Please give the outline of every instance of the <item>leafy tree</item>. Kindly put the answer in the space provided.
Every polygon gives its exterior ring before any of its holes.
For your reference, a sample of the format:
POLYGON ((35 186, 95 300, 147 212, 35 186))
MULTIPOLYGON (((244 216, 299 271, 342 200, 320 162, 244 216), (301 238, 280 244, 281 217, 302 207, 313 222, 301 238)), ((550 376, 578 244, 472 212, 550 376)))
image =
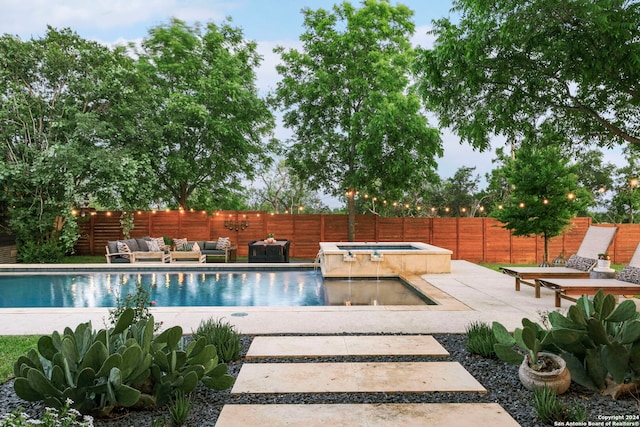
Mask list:
MULTIPOLYGON (((576 169, 579 173, 578 178, 580 185, 591 192, 593 199, 595 208, 604 208, 606 205, 606 191, 613 187, 613 177, 616 171, 615 165, 611 163, 604 163, 604 154, 598 150, 588 150, 586 151, 579 151, 574 154, 576 169)), ((589 216, 589 212, 579 212, 578 216, 589 216)))
POLYGON ((510 192, 510 186, 507 178, 505 175, 505 167, 511 156, 505 153, 503 146, 496 149, 496 157, 491 161, 495 166, 491 171, 485 175, 488 184, 485 190, 485 197, 488 203, 488 213, 492 212, 496 207, 501 206, 508 200, 510 192))
POLYGON ((81 38, 69 29, 59 30, 50 27, 43 38, 24 41, 9 35, 0 36, 0 172, 1 204, 7 207, 8 226, 15 233, 19 251, 18 258, 25 262, 55 261, 71 250, 78 236, 75 219, 71 213, 72 206, 78 206, 85 197, 101 187, 114 200, 133 196, 144 197, 145 185, 137 182, 136 171, 145 168, 144 160, 134 159, 122 151, 106 150, 113 139, 126 136, 126 126, 120 126, 126 119, 140 93, 133 71, 133 61, 120 49, 112 50, 81 38))
POLYGON ((280 161, 274 168, 259 174, 260 182, 251 191, 253 206, 256 209, 269 211, 277 214, 286 211, 293 213, 309 213, 315 211, 322 211, 329 210, 323 204, 317 193, 309 188, 309 184, 295 176, 287 166, 284 161, 280 161))
POLYGON ((301 37, 302 50, 277 48, 283 63, 276 68, 282 77, 274 93, 273 102, 284 111, 283 124, 294 131, 295 139, 287 153, 287 163, 302 180, 337 197, 346 195, 349 216, 348 239, 353 241, 355 234, 355 192, 375 194, 390 200, 399 198, 405 190, 433 178, 434 156, 443 154, 438 131, 429 127, 417 97, 407 91, 409 81, 406 71, 415 57, 409 38, 413 33, 412 13, 405 5, 391 6, 387 0, 365 0, 359 10, 347 2, 334 6, 332 11, 303 9, 305 30, 301 37))
MULTIPOLYGON (((504 223, 504 227, 512 231, 513 235, 519 236, 540 235, 544 238, 544 265, 548 265, 548 243, 550 239, 561 234, 570 224, 570 220, 590 202, 589 192, 579 186, 575 166, 567 165, 568 159, 559 146, 546 144, 536 144, 530 141, 515 152, 515 158, 507 160, 503 171, 511 190, 508 199, 501 209, 494 210, 491 215, 504 223)), ((547 133, 546 138, 554 138, 547 133)))
POLYGON ((480 179, 479 175, 473 176, 473 172, 475 171, 475 167, 466 167, 464 166, 457 169, 453 176, 445 180, 443 197, 445 204, 450 210, 451 216, 474 217, 480 207, 480 197, 478 197, 480 179))
POLYGON ((491 135, 504 135, 509 139, 519 140, 538 129, 540 124, 546 123, 567 135, 569 141, 587 143, 594 141, 609 146, 626 141, 632 144, 640 144, 640 92, 637 85, 640 80, 640 46, 637 42, 640 32, 640 9, 637 1, 612 0, 570 1, 546 0, 512 0, 496 1, 474 0, 453 0, 454 8, 460 15, 459 24, 445 18, 435 22, 433 33, 437 38, 433 49, 422 50, 415 68, 420 80, 420 92, 430 109, 438 115, 441 126, 451 127, 462 139, 481 149, 488 148, 491 135))
POLYGON ((628 164, 619 168, 615 172, 615 178, 613 188, 614 192, 609 202, 608 217, 611 222, 620 223, 637 223, 637 215, 640 211, 640 181, 637 180, 640 175, 640 167, 638 153, 629 153, 627 158, 628 164))
POLYGON ((274 119, 265 102, 257 94, 255 69, 260 62, 255 43, 244 39, 242 31, 226 22, 219 26, 210 23, 203 27, 198 24, 192 27, 177 19, 172 19, 169 24, 152 28, 137 51, 139 72, 150 82, 152 113, 147 117, 147 132, 154 137, 140 140, 134 148, 140 153, 155 153, 152 159, 159 199, 170 205, 176 204, 185 209, 191 207, 193 203, 190 199, 196 190, 213 193, 213 198, 198 196, 198 208, 215 208, 220 206, 202 206, 201 203, 213 203, 230 194, 230 190, 241 191, 241 179, 246 175, 250 180, 258 165, 270 162, 269 152, 276 147, 274 140, 262 141, 272 133, 274 119))

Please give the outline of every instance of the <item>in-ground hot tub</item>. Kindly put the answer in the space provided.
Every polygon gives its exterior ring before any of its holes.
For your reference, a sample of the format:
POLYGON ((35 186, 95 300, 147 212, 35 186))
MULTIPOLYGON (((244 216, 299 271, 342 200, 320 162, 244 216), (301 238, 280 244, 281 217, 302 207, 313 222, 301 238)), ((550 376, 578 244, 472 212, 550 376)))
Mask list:
POLYGON ((319 255, 321 270, 324 277, 391 277, 451 272, 451 259, 452 251, 420 242, 321 242, 319 255))

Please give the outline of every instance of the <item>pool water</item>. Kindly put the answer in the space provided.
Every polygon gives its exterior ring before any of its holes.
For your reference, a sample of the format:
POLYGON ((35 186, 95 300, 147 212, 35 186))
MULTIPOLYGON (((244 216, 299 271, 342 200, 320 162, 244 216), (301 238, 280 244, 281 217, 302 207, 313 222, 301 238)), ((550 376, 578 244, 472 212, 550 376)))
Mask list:
MULTIPOLYGON (((368 287, 347 279, 342 286, 332 280, 329 287, 325 286, 321 273, 314 270, 287 271, 194 272, 172 273, 159 272, 131 273, 111 273, 105 272, 64 274, 0 275, 0 308, 101 307, 114 307, 129 294, 135 294, 138 283, 149 290, 152 304, 159 307, 182 306, 302 306, 347 305, 408 305, 405 296, 416 292, 406 287, 401 281, 393 280, 393 285, 382 284, 389 280, 371 280, 368 287), (393 292, 379 290, 391 287, 397 287, 396 292, 402 302, 395 302, 388 298, 393 292)), ((412 304, 425 304, 424 299, 418 298, 412 304)))

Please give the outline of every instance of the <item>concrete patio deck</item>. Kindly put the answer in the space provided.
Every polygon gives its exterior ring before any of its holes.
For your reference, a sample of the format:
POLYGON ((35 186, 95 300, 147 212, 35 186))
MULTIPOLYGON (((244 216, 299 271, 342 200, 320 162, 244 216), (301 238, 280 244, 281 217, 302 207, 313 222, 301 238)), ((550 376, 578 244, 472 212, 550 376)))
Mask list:
MULTIPOLYGON (((452 272, 448 274, 432 274, 410 279, 440 304, 433 306, 361 306, 283 307, 158 307, 150 309, 158 321, 162 321, 165 327, 181 325, 186 334, 196 329, 201 321, 211 318, 222 318, 235 325, 241 334, 276 334, 389 333, 418 334, 449 333, 463 333, 471 321, 499 321, 510 329, 519 326, 522 318, 539 319, 540 313, 555 310, 553 292, 543 289, 541 299, 534 298, 533 289, 526 287, 519 292, 514 290, 514 278, 466 261, 452 261, 452 272)), ((45 334, 91 320, 95 329, 103 327, 108 317, 108 309, 78 308, 35 309, 5 308, 0 310, 0 335, 45 334)), ((9 266, 1 265, 4 270, 9 266)))

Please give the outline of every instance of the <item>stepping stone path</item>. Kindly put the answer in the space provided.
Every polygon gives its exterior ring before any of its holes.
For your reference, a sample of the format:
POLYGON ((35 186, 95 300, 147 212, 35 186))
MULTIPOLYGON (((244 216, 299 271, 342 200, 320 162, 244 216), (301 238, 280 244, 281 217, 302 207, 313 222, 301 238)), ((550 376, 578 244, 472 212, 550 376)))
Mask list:
MULTIPOLYGON (((458 362, 434 361, 430 362, 363 362, 257 363, 244 363, 232 389, 231 394, 250 393, 276 394, 293 393, 410 393, 441 392, 486 393, 486 389, 458 362)), ((383 426, 433 426, 466 425, 500 427, 514 427, 520 425, 497 403, 421 403, 401 404, 230 404, 223 406, 215 427, 229 427, 255 425, 320 427, 345 425, 366 427, 383 426)), ((283 357, 366 356, 448 356, 448 352, 431 336, 381 336, 315 336, 255 337, 247 354, 247 359, 283 357)))

